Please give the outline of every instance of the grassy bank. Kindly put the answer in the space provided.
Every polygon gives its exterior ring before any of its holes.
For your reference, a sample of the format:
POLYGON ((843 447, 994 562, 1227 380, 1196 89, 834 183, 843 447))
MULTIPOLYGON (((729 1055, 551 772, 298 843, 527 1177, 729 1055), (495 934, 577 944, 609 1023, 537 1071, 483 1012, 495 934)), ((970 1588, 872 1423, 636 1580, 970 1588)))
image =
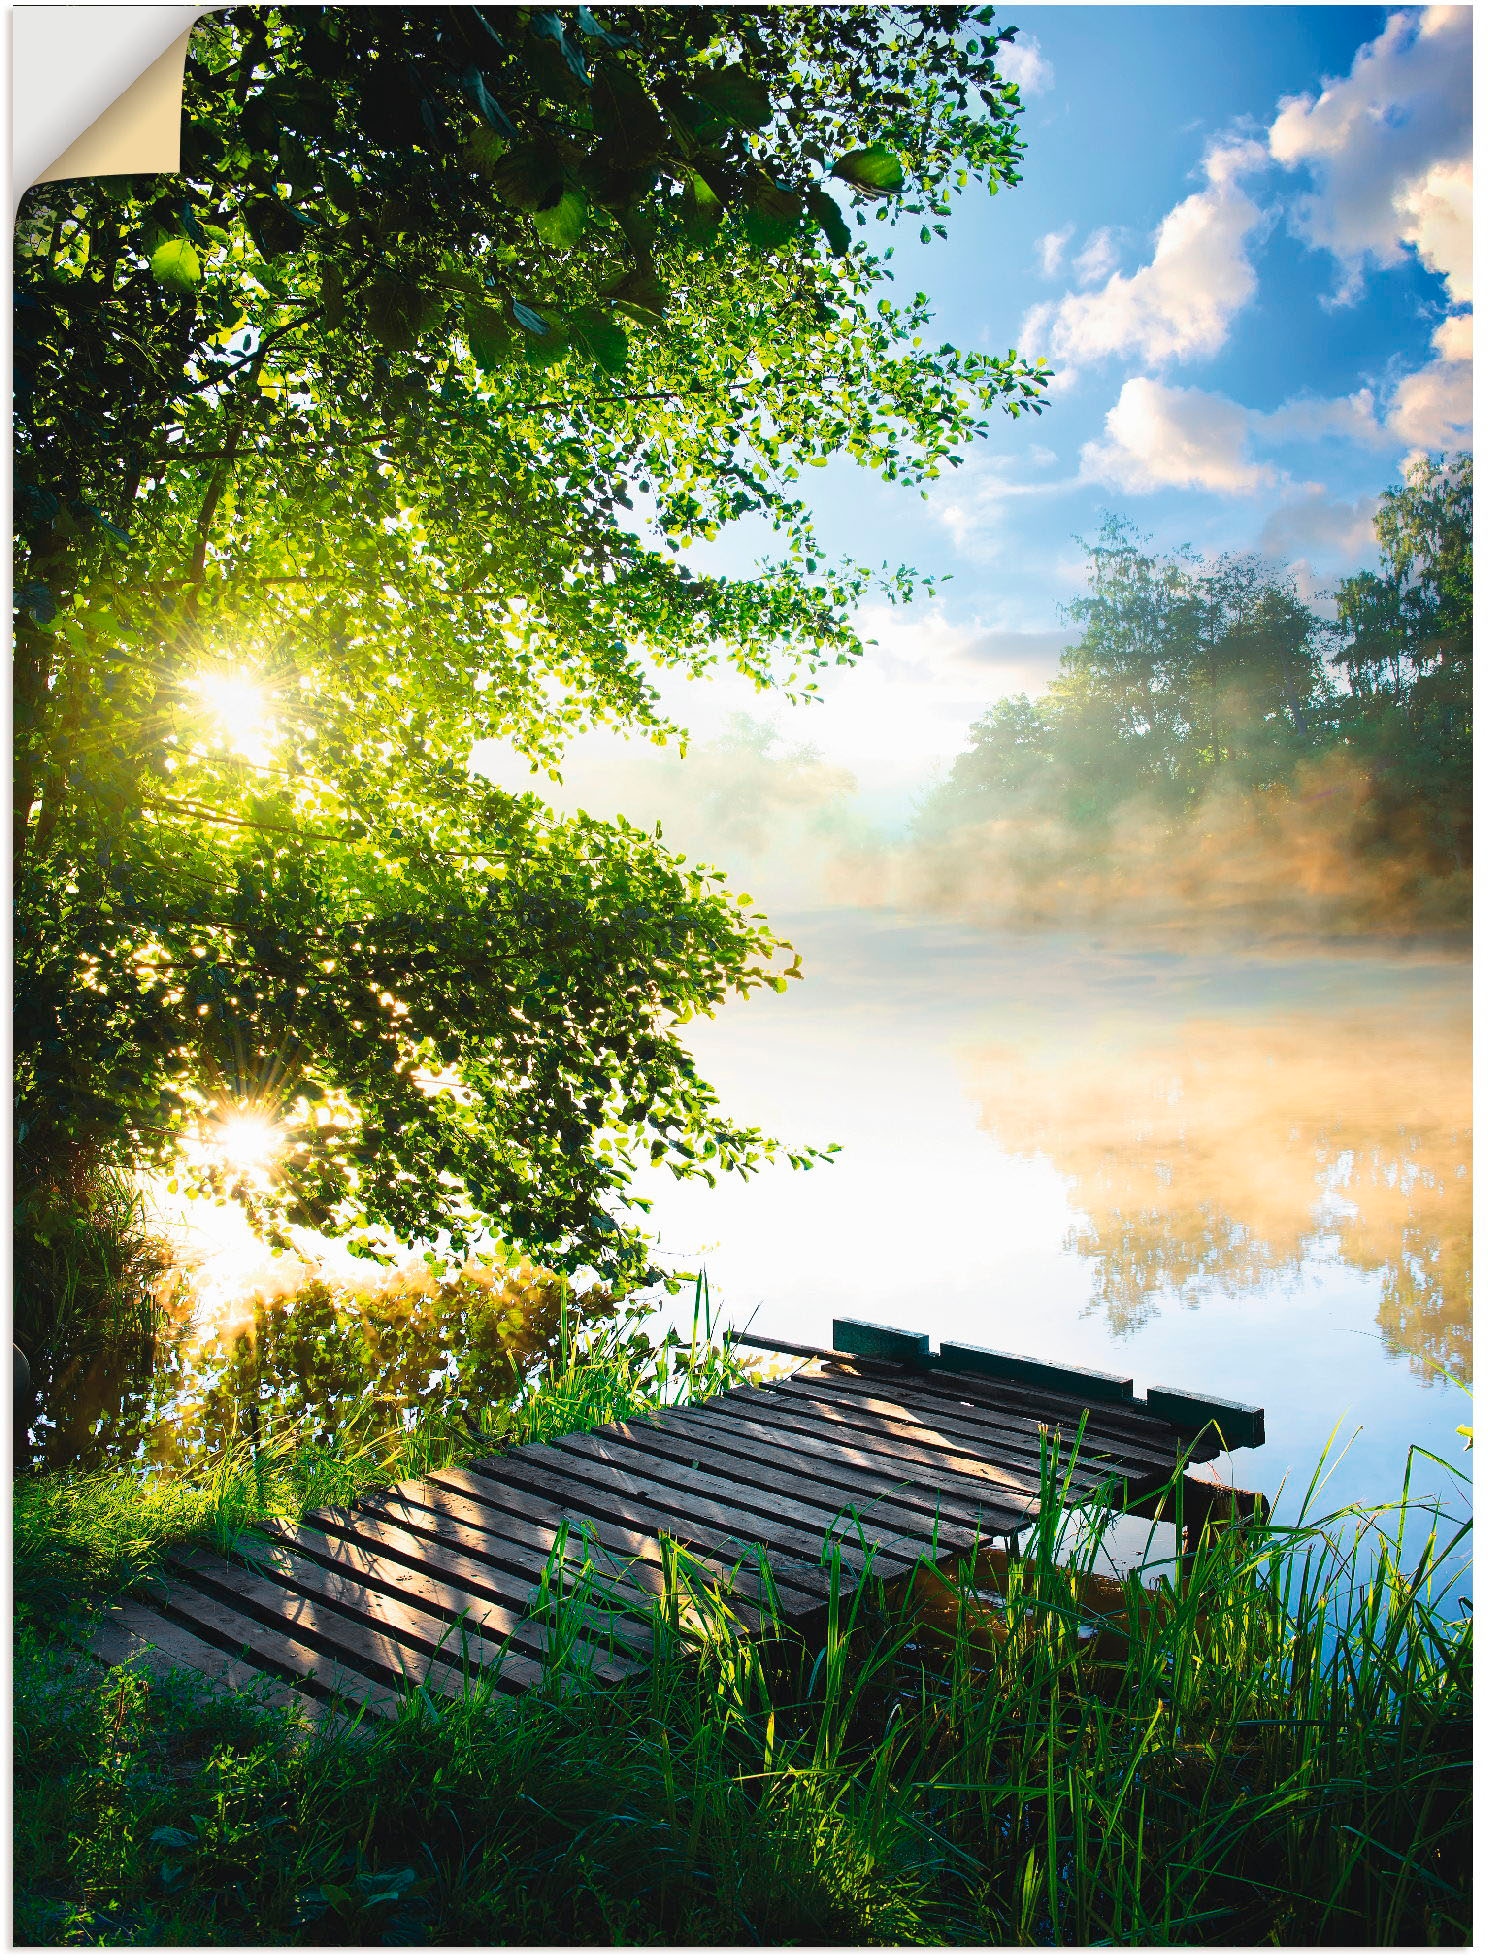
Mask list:
MULTIPOLYGON (((667 1640, 648 1675, 620 1687, 556 1679, 519 1700, 477 1691, 461 1704, 411 1696, 393 1723, 321 1729, 168 1685, 73 1665, 42 1636, 45 1590, 66 1547, 88 1546, 101 1584, 147 1567, 153 1545, 183 1528, 228 1532, 247 1520, 257 1489, 242 1477, 283 1478, 283 1495, 309 1495, 316 1482, 292 1455, 175 1502, 125 1544, 124 1509, 75 1490, 65 1517, 43 1486, 21 1492, 23 1604, 30 1603, 17 1654, 16 1936, 22 1943, 1457 1944, 1468 1938, 1469 1622, 1436 1596, 1462 1556, 1445 1529, 1408 1563, 1404 1549, 1411 1498, 1382 1513, 1346 1511, 1302 1528, 1249 1527, 1201 1554, 1182 1582, 1103 1586, 1092 1576, 1105 1521, 1097 1513, 1075 1557, 1044 1530, 1021 1560, 847 1600, 811 1650, 756 1647, 722 1616, 686 1645, 667 1640)), ((617 1336, 591 1358, 559 1368, 501 1418, 510 1439, 550 1434, 678 1394, 728 1369, 712 1349, 657 1357, 617 1336)))

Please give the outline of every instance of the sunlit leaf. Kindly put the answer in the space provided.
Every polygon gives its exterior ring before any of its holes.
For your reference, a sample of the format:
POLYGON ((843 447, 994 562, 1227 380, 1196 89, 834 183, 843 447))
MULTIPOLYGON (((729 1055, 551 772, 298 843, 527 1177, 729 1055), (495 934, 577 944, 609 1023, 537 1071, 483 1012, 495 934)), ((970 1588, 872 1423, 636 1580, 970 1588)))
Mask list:
POLYGON ((740 64, 735 63, 720 69, 700 68, 688 77, 689 90, 727 121, 745 129, 761 129, 770 121, 773 112, 767 93, 740 64))
POLYGON ((150 271, 160 283, 174 290, 185 291, 193 290, 201 280, 201 264, 195 248, 186 237, 167 238, 155 248, 150 259, 150 271))
POLYGON ((569 190, 564 192, 556 204, 535 214, 533 222, 540 237, 549 245, 561 250, 570 250, 578 244, 584 233, 588 215, 588 203, 581 192, 569 190))
POLYGON ((833 165, 832 174, 870 197, 879 197, 903 190, 905 181, 901 159, 885 145, 875 143, 869 147, 848 153, 833 165))

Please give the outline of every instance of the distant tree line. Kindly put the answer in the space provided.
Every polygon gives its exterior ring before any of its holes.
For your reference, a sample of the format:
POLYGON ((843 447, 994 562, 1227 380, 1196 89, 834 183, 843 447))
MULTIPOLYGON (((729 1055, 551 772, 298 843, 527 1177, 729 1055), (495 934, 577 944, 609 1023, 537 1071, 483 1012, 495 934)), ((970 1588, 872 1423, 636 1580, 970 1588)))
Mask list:
POLYGON ((1381 564, 1342 580, 1335 592, 1336 618, 1327 619, 1302 598, 1292 577, 1253 555, 1156 554, 1125 518, 1109 517, 1089 551, 1088 591, 1067 610, 1079 636, 1062 654, 1059 674, 1042 697, 1006 697, 972 726, 970 744, 921 810, 922 842, 967 825, 1017 817, 1056 825, 1081 851, 1098 854, 1101 836, 1135 800, 1178 826, 1218 788, 1286 797, 1323 757, 1355 764, 1367 787, 1354 807, 1352 844, 1361 852, 1412 850, 1429 876, 1465 873, 1471 850, 1471 458, 1457 455, 1414 463, 1384 496, 1375 524, 1381 564))

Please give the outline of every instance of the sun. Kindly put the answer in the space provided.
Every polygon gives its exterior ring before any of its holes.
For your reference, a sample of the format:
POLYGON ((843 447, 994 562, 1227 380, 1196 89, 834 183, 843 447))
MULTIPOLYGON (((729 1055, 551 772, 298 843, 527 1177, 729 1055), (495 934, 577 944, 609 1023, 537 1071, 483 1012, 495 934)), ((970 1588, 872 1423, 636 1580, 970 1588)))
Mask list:
POLYGON ((226 746, 246 759, 257 762, 267 761, 272 730, 269 720, 268 701, 264 689, 242 670, 222 669, 198 675, 191 684, 192 690, 215 722, 226 746))
POLYGON ((244 1111, 222 1117, 214 1124, 211 1141, 214 1152, 232 1169, 243 1172, 266 1172, 283 1148, 286 1140, 283 1128, 265 1115, 244 1111))

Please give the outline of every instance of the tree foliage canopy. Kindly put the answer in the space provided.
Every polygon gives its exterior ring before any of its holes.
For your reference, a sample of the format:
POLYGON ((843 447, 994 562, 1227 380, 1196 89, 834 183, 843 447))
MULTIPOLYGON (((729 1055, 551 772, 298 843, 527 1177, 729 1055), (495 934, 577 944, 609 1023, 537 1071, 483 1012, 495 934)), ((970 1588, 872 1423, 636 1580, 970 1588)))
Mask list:
POLYGON ((825 562, 800 488, 805 471, 840 453, 909 486, 951 464, 992 412, 1040 406, 1040 369, 934 343, 925 295, 894 292, 870 222, 913 213, 941 232, 956 188, 1016 184, 1018 94, 995 69, 1005 30, 963 8, 245 8, 206 17, 190 44, 182 175, 48 185, 27 195, 18 228, 17 1042, 22 1183, 63 1184, 99 1162, 162 1162, 232 1111, 274 1120, 274 1175, 251 1177, 208 1148, 196 1174, 250 1198, 263 1222, 466 1242, 480 1232, 620 1276, 643 1264, 638 1238, 614 1216, 632 1166, 646 1156, 684 1173, 753 1166, 770 1140, 721 1117, 673 1029, 733 991, 783 982, 779 943, 746 904, 625 823, 567 822, 470 774, 472 743, 495 736, 552 770, 573 731, 604 722, 669 737, 655 674, 717 662, 808 696, 821 665, 859 656, 851 612, 875 577, 903 597, 909 571, 825 562), (680 554, 746 516, 775 532, 778 556, 744 580, 694 575, 680 554))

